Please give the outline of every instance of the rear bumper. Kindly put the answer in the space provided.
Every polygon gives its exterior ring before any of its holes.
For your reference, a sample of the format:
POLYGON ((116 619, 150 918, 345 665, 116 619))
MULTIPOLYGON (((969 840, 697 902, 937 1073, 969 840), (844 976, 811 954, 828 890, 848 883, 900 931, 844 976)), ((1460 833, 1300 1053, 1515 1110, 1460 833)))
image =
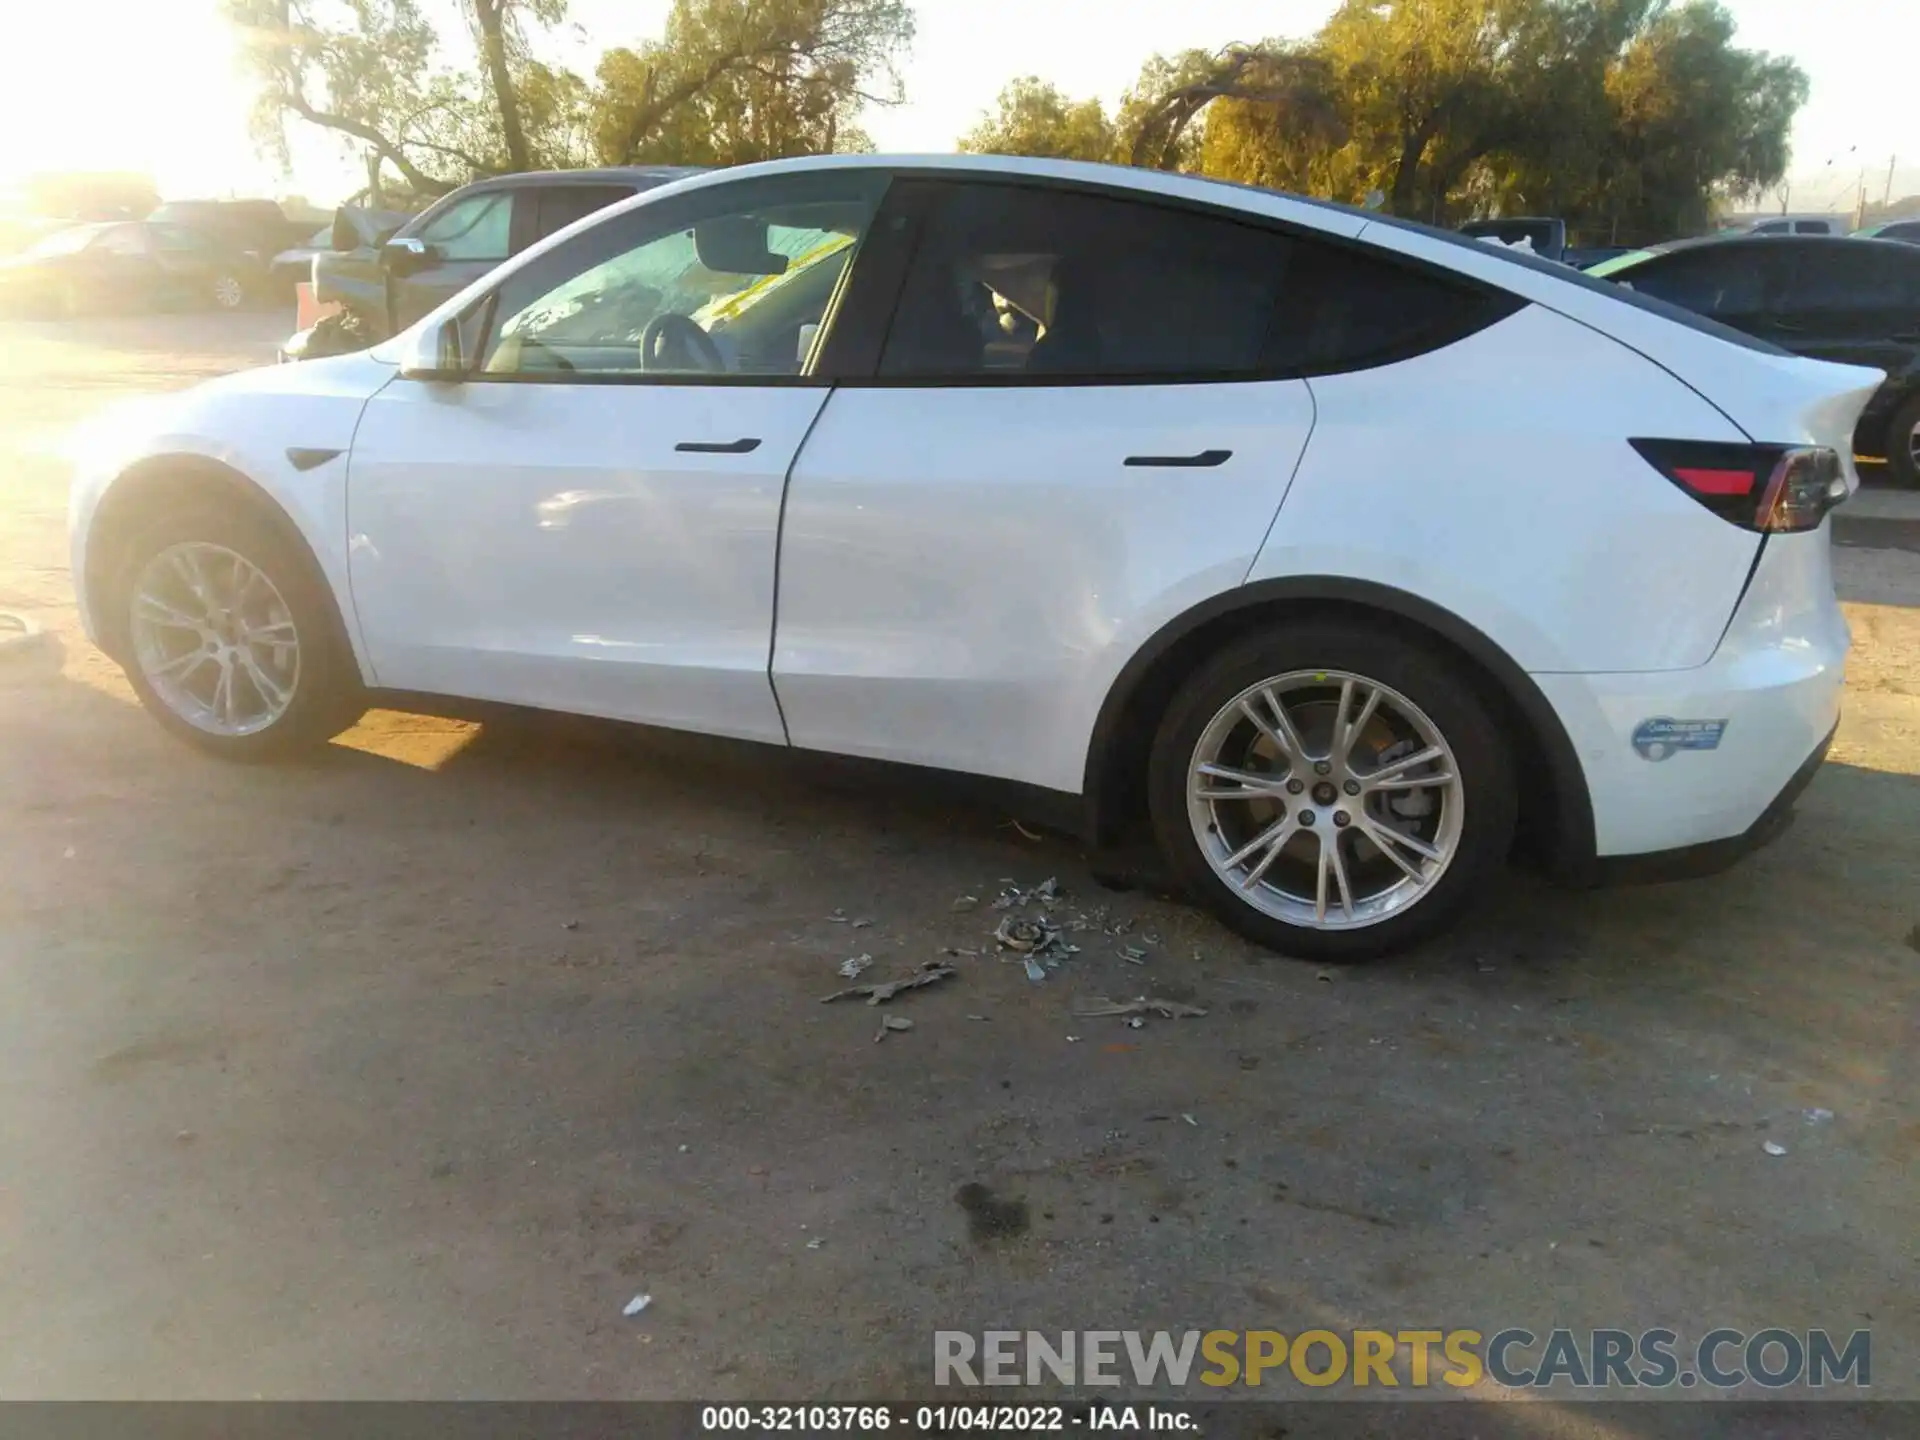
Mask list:
POLYGON ((1660 851, 1601 857, 1598 861, 1597 881, 1601 885, 1636 885, 1698 878, 1719 873, 1782 836, 1792 824, 1795 803, 1824 763, 1836 732, 1829 732, 1750 827, 1739 835, 1660 851))

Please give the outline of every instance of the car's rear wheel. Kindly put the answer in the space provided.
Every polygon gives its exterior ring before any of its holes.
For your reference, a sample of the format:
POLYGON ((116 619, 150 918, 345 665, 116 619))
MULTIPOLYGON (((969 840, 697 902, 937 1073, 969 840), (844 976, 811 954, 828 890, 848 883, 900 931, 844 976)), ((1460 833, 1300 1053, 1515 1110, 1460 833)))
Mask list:
POLYGON ((251 514, 188 510, 167 517, 144 533, 133 547, 125 581, 126 671, 143 704, 172 732, 211 752, 234 759, 268 758, 320 743, 350 725, 363 708, 357 675, 339 634, 335 610, 307 559, 262 519, 251 514))
POLYGON ((232 312, 243 307, 248 299, 247 286, 237 274, 223 271, 215 275, 210 287, 210 296, 215 308, 232 312))
POLYGON ((1920 486, 1920 393, 1908 399, 1895 413, 1889 425, 1887 445, 1887 461, 1889 478, 1896 484, 1911 488, 1920 486))
POLYGON ((1338 962, 1372 959, 1418 942, 1448 925, 1504 861, 1516 821, 1515 782, 1504 736, 1488 707, 1456 666, 1393 634, 1356 624, 1321 622, 1260 634, 1230 645, 1189 679, 1162 720, 1150 760, 1149 795, 1155 831, 1169 862, 1195 896, 1237 931, 1282 953, 1338 962))

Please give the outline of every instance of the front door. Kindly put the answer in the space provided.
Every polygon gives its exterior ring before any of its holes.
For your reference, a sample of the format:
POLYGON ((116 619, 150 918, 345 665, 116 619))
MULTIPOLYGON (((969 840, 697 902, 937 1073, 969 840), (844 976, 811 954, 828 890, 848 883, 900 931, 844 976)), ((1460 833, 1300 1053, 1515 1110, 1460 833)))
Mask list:
POLYGON ((1043 185, 914 183, 898 186, 888 211, 913 210, 921 231, 874 378, 836 389, 796 464, 787 499, 773 677, 794 745, 924 764, 1079 792, 1094 714, 1118 670, 1163 621, 1242 581, 1263 543, 1312 428, 1312 401, 1301 379, 1267 379, 1269 324, 1290 256, 1286 237, 1221 218, 1043 185))
POLYGON ((829 391, 810 369, 829 328, 838 283, 886 184, 876 173, 831 172, 706 187, 616 216, 504 276, 467 319, 477 363, 460 384, 396 379, 370 402, 355 439, 348 480, 351 584, 361 632, 380 685, 531 705, 765 740, 785 738, 768 675, 781 496, 789 468, 829 391))

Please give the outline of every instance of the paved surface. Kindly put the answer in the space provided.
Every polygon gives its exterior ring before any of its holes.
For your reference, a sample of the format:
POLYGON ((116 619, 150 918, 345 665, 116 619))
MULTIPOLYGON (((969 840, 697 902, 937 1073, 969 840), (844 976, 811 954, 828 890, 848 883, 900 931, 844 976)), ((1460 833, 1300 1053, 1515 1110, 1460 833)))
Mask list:
MULTIPOLYGON (((565 723, 492 729, 379 713, 312 765, 223 768, 167 740, 74 629, 64 551, 64 434, 112 399, 269 356, 279 317, 182 318, 0 333, 0 603, 43 618, 52 640, 0 663, 0 1396, 803 1397, 925 1393, 933 1328, 1673 1325, 1872 1327, 1878 1390, 1916 1392, 1920 1298, 1920 981, 1907 937, 1920 916, 1920 557, 1885 547, 1838 553, 1857 639, 1847 723, 1790 836, 1731 875, 1685 887, 1564 895, 1515 878, 1458 937, 1400 962, 1339 974, 1260 956, 1180 904, 1099 890, 1075 849, 918 790, 741 751, 565 723), (871 952, 878 978, 987 938, 1003 876, 1027 885, 1053 874, 1068 894, 1053 918, 1093 915, 1080 955, 1042 986, 990 958, 960 955, 955 979, 894 1002, 916 1027, 875 1044, 876 1010, 819 1003, 848 954, 871 952), (1151 990, 1203 1003, 1207 1017, 1137 1029, 1071 1016, 1074 998, 1151 990), (970 1184, 1024 1205, 1001 1235, 976 1236, 956 1195, 970 1184), (1127 965, 1101 927, 1120 922, 1149 959, 1127 965)), ((1479 1433, 1640 1435, 1645 1427, 1531 1406, 1479 1433)), ((1364 1430, 1341 1406, 1293 1434, 1364 1430)), ((1739 1433, 1703 1416, 1684 1434, 1739 1433)))

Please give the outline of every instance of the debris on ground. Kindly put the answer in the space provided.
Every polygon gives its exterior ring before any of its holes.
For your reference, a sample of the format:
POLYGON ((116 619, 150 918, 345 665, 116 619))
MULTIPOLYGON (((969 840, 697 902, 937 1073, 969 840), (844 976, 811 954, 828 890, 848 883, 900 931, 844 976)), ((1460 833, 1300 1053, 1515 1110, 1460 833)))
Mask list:
POLYGON ((1026 955, 1024 959, 1024 967, 1027 978, 1032 982, 1037 983, 1044 982, 1047 977, 1047 972, 1043 964, 1032 955, 1026 955))
POLYGON ((838 973, 849 979, 856 979, 873 964, 873 957, 866 952, 845 960, 838 966, 838 973))
POLYGON ((562 922, 562 928, 569 931, 577 931, 580 927, 580 922, 576 919, 569 919, 562 922))
POLYGON ((889 1032, 909 1030, 913 1028, 913 1021, 905 1017, 889 1015, 882 1019, 880 1026, 874 1038, 876 1044, 883 1040, 889 1032))
POLYGON ((827 917, 828 923, 848 923, 849 918, 841 908, 837 908, 827 917))
POLYGON ((1788 1153, 1786 1147, 1775 1141, 1770 1140, 1763 1142, 1762 1150, 1770 1156, 1779 1157, 1784 1156, 1788 1153))
POLYGON ((823 997, 820 1003, 828 1003, 854 996, 865 996, 870 1006, 881 1004, 903 991, 923 987, 951 977, 957 973, 954 968, 939 961, 926 961, 912 975, 891 981, 852 986, 823 997))
POLYGON ((1117 952, 1120 958, 1127 963, 1144 966, 1147 959, 1147 952, 1141 948, 1125 945, 1120 945, 1117 952))
POLYGON ((1023 907, 1036 902, 1049 909, 1061 900, 1062 894, 1057 877, 1049 877, 1033 887, 1023 888, 1009 880, 1003 880, 1003 890, 993 903, 992 909, 1002 910, 1023 907))
POLYGON ((639 1315, 649 1307, 652 1298, 650 1294, 643 1294, 634 1296, 623 1308, 622 1315, 629 1318, 639 1315))
POLYGON ((1831 1121, 1834 1117, 1834 1111, 1823 1107, 1814 1107, 1805 1111, 1804 1116, 1807 1123, 1812 1124, 1819 1124, 1831 1121))
POLYGON ((965 1017, 967 1021, 984 1022, 989 1021, 990 1017, 984 1014, 969 1013, 965 1017))
POLYGON ((1168 1019, 1204 1017, 1208 1012, 1204 1008, 1165 998, 1143 996, 1120 1003, 1104 997, 1097 997, 1074 1007, 1073 1014, 1078 1018, 1121 1017, 1155 1015, 1168 1019))
POLYGON ((822 1248, 824 1244, 823 1238, 815 1237, 806 1242, 805 1248, 812 1250, 818 1250, 822 1248))
POLYGON ((970 911, 978 907, 979 901, 978 897, 970 894, 963 894, 955 899, 950 907, 951 912, 960 913, 970 911))
POLYGON ((1145 1025, 1145 1021, 1142 1016, 1137 1015, 1127 1018, 1126 1024, 1129 1028, 1136 1029, 1142 1029, 1145 1025))
POLYGON ((850 928, 855 929, 868 928, 873 924, 872 920, 867 918, 862 918, 850 921, 850 928))
POLYGON ((1031 952, 1047 944, 1050 937, 1049 927, 1040 922, 1009 915, 1001 920, 994 933, 994 939, 1002 947, 1019 952, 1031 952))
POLYGON ((1197 1127, 1198 1123, 1193 1114, 1186 1112, 1181 1112, 1181 1119, 1190 1126, 1197 1127))
POLYGON ((1336 980, 1336 972, 1330 969, 1323 968, 1317 971, 1315 976, 1316 980, 1324 982, 1332 982, 1336 980))
POLYGON ((1017 819, 1012 819, 1009 823, 1017 832, 1030 841, 1037 842, 1043 841, 1043 836, 1030 830, 1017 819))

